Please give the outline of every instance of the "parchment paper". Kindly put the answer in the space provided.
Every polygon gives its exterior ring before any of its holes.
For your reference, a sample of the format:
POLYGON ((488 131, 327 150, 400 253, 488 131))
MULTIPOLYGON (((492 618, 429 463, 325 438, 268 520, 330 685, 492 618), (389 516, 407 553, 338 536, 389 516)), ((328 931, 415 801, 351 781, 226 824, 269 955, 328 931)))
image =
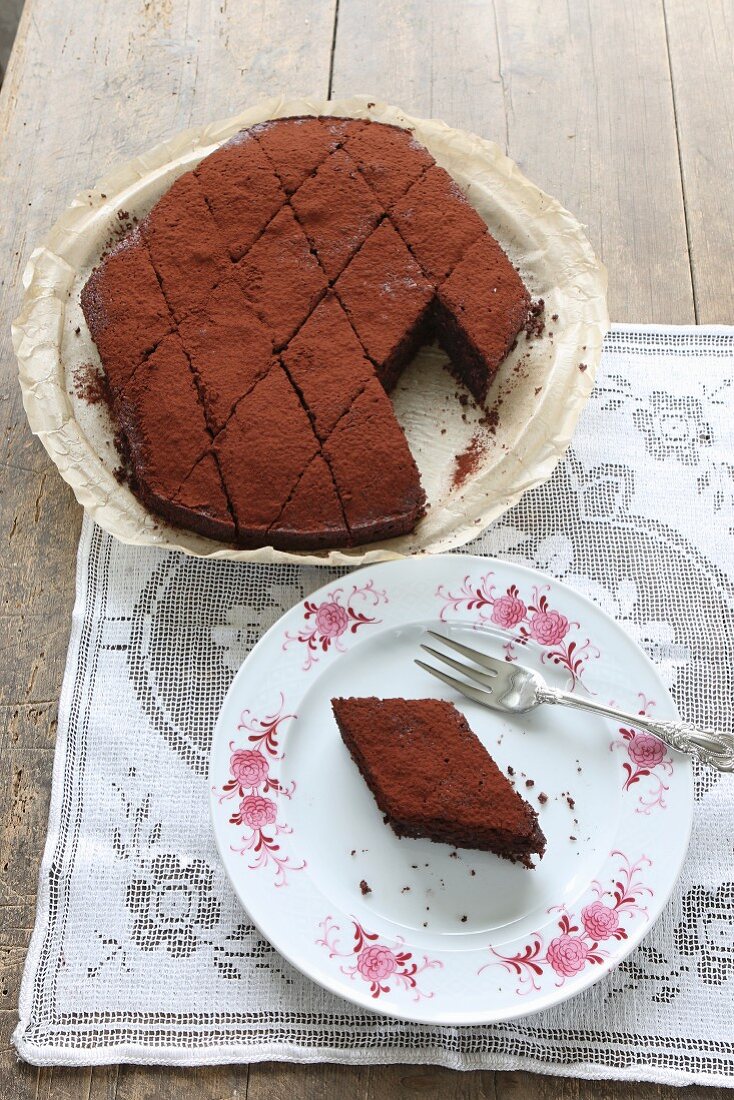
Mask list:
POLYGON ((101 526, 124 542, 179 549, 194 555, 254 561, 280 561, 330 565, 354 565, 425 552, 443 552, 467 542, 518 500, 524 492, 548 478, 568 445, 581 410, 591 390, 608 322, 605 272, 578 223, 560 204, 530 183, 494 143, 433 120, 418 119, 364 96, 337 100, 280 98, 268 100, 233 118, 183 132, 107 175, 96 187, 77 196, 30 259, 24 273, 25 296, 22 311, 12 328, 25 409, 31 426, 83 506, 101 526), (272 549, 239 550, 170 525, 147 511, 113 472, 120 462, 113 441, 116 428, 104 404, 92 404, 76 394, 80 373, 87 364, 100 365, 79 305, 79 292, 104 248, 128 220, 120 211, 142 218, 171 183, 238 130, 270 118, 302 114, 349 115, 410 127, 443 167, 456 179, 519 270, 533 297, 545 299, 546 327, 543 337, 527 341, 523 335, 501 368, 490 395, 501 402, 494 433, 478 425, 480 413, 457 400, 463 391, 443 367, 448 358, 436 348, 424 349, 402 377, 393 395, 395 408, 421 472, 430 507, 414 534, 349 550, 296 554, 272 549), (456 460, 476 438, 480 461, 470 475, 455 485, 456 460))

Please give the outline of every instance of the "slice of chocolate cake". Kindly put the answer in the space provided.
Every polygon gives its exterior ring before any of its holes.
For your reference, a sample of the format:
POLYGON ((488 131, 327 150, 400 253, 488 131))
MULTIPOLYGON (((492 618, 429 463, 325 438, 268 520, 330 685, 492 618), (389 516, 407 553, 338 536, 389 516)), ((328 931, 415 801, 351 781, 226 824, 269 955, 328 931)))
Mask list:
POLYGON ((344 511, 352 540, 356 543, 395 536, 412 530, 425 508, 425 495, 421 486, 419 473, 403 432, 394 414, 391 402, 376 378, 369 383, 340 420, 324 445, 324 455, 331 469, 344 511))
POLYGON ((323 162, 312 177, 306 180, 291 198, 291 205, 329 279, 334 281, 377 223, 384 211, 371 188, 367 185, 352 158, 342 150, 338 150, 323 162))
POLYGON ((162 292, 140 231, 136 228, 116 246, 93 272, 81 292, 81 305, 92 337, 100 353, 109 387, 113 398, 121 392, 145 357, 173 329, 174 321, 162 292))
POLYGON ((269 327, 276 350, 284 347, 316 305, 327 289, 327 281, 318 262, 312 253, 308 240, 289 206, 285 206, 270 223, 242 260, 234 268, 234 273, 250 305, 269 327))
POLYGON ((174 501, 188 476, 210 446, 211 442, 192 373, 178 336, 174 332, 164 338, 153 353, 140 365, 114 405, 119 422, 125 434, 132 461, 136 488, 145 502, 175 523, 181 520, 180 508, 174 501))
POLYGON ((218 226, 232 260, 240 259, 284 203, 285 194, 272 164, 254 136, 246 132, 236 136, 200 163, 195 172, 208 206, 218 226))
POLYGON ((452 177, 441 167, 435 165, 427 170, 396 204, 391 212, 391 219, 428 278, 439 284, 462 257, 469 246, 486 232, 486 225, 478 213, 469 203, 452 177))
POLYGON ((346 142, 345 149, 357 164, 366 181, 387 207, 396 202, 423 173, 436 162, 427 149, 418 142, 410 131, 396 126, 384 124, 378 127, 368 126, 346 142))
POLYGON ((335 284, 335 289, 367 353, 377 368, 385 389, 391 389, 402 370, 429 336, 430 309, 434 294, 433 288, 391 224, 385 220, 370 236, 335 284))
POLYGON ((488 851, 532 869, 532 856, 542 857, 546 844, 535 810, 521 797, 490 756, 461 713, 450 703, 434 699, 381 699, 373 698, 332 698, 332 708, 343 740, 392 829, 398 836, 423 837, 455 847, 488 851))
POLYGON ((238 403, 226 426, 215 438, 214 449, 224 485, 234 513, 238 542, 244 546, 268 545, 268 529, 276 522, 305 469, 320 449, 308 417, 283 368, 277 362, 266 376, 238 403))
POLYGON ((154 207, 141 225, 141 230, 149 249, 152 261, 171 311, 179 322, 190 311, 203 303, 231 266, 224 243, 194 174, 187 173, 178 179, 154 207))
POLYGON ((329 291, 282 354, 282 361, 310 414, 316 433, 321 440, 325 440, 339 419, 375 375, 374 369, 364 352, 341 305, 333 293, 329 291))
POLYGON ((501 362, 505 359, 528 318, 530 307, 530 297, 519 275, 496 240, 486 232, 472 245, 446 281, 439 287, 436 314, 436 328, 439 341, 451 358, 453 368, 478 401, 482 402, 501 362))
POLYGON ((213 291, 206 304, 191 312, 179 326, 179 333, 197 379, 209 425, 214 433, 223 427, 237 402, 268 372, 274 361, 272 341, 265 325, 255 314, 236 281, 228 277, 213 291))

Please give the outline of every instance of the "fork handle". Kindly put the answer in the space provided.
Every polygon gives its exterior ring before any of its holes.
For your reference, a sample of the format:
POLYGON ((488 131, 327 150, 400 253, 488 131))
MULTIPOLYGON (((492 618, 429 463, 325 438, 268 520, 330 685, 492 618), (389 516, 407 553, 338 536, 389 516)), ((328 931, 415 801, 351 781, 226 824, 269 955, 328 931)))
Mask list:
POLYGON ((694 757, 700 761, 722 772, 734 772, 734 737, 726 733, 699 729, 689 722, 661 720, 633 714, 545 686, 537 690, 538 702, 563 705, 582 710, 591 711, 628 724, 636 729, 644 730, 657 737, 671 748, 694 757))

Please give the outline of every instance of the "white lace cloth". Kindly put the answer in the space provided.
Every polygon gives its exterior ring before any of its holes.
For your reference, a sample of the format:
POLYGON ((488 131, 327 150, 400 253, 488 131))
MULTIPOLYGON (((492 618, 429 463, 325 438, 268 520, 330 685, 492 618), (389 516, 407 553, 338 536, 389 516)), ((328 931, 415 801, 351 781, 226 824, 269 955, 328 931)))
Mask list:
MULTIPOLYGON (((530 1019, 490 1027, 450 1028, 414 1025, 363 1012, 321 990, 286 964, 249 923, 221 870, 210 828, 205 777, 210 733, 226 688, 255 639, 286 609, 336 573, 313 568, 209 562, 121 545, 86 520, 79 548, 76 603, 60 711, 48 836, 40 877, 37 918, 26 964, 15 1043, 22 1058, 38 1064, 86 1064, 121 1061, 190 1064, 271 1059, 359 1062, 432 1062, 459 1068, 528 1069, 558 1074, 734 1085, 734 781, 697 768, 697 805, 690 853, 674 898, 645 941, 622 965, 587 993, 530 1019)), ((590 596, 629 630, 660 668, 684 715, 732 730, 734 615, 734 329, 616 327, 607 338, 601 374, 568 456, 554 475, 466 549, 535 565, 590 596)))

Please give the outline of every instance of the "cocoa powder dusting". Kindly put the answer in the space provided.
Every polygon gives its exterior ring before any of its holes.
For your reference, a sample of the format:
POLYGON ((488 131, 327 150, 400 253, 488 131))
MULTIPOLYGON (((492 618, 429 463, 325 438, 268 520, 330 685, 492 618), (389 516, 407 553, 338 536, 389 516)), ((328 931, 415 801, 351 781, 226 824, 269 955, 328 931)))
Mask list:
POLYGON ((85 363, 75 368, 73 372, 73 384, 75 396, 91 405, 96 405, 102 403, 109 405, 110 398, 107 380, 92 363, 85 363))
POLYGON ((452 484, 452 488, 459 488, 477 470, 485 453, 484 446, 478 437, 474 436, 465 451, 456 456, 452 484))

